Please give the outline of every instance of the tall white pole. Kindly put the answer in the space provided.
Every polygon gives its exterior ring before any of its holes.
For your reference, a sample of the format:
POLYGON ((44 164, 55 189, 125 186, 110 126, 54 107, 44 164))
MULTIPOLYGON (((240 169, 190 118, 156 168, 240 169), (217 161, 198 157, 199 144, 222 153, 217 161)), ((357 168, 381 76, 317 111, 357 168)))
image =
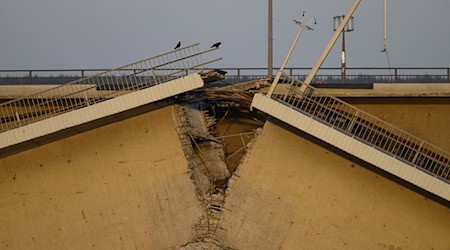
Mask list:
POLYGON ((387 0, 384 0, 384 48, 382 52, 386 52, 387 50, 387 0))
POLYGON ((342 32, 342 44, 341 61, 341 82, 344 83, 345 83, 346 77, 346 57, 345 40, 345 35, 346 31, 344 29, 342 32))
POLYGON ((272 5, 272 0, 268 0, 268 71, 267 76, 268 78, 272 78, 273 74, 273 24, 272 5))

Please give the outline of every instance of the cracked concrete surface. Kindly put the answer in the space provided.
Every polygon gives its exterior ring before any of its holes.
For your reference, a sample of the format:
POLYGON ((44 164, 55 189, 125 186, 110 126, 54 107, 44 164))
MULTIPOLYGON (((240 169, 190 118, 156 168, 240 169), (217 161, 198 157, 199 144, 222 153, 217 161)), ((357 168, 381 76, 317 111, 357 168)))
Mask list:
POLYGON ((192 229, 204 211, 196 196, 194 187, 187 172, 187 163, 178 138, 173 120, 172 107, 168 107, 102 127, 21 153, 0 160, 0 249, 164 249, 184 244, 190 240, 192 229))
POLYGON ((197 191, 197 197, 201 203, 203 208, 203 213, 198 219, 198 223, 194 225, 190 242, 182 246, 177 247, 176 249, 209 249, 204 246, 214 247, 211 249, 233 249, 227 245, 226 230, 221 226, 223 204, 225 203, 225 191, 230 174, 225 163, 224 150, 223 145, 209 139, 213 139, 212 132, 210 127, 213 123, 206 113, 202 111, 198 105, 194 104, 174 106, 174 117, 176 121, 180 140, 183 146, 183 150, 188 161, 192 181, 197 191))
POLYGON ((232 179, 227 190, 227 200, 225 204, 223 226, 227 229, 229 242, 238 249, 381 249, 385 246, 406 249, 445 249, 449 247, 450 221, 449 209, 338 155, 304 138, 289 127, 268 121, 249 154, 232 179))
MULTIPOLYGON (((192 139, 178 124, 190 121, 184 116, 179 116, 171 106, 102 127, 19 154, 0 159, 0 249, 228 249, 380 249, 448 249, 450 230, 450 209, 420 195, 310 141, 286 127, 271 122, 267 123, 241 164, 231 177, 224 193, 223 186, 217 190, 215 180, 227 177, 212 178, 192 165, 201 162, 192 145, 193 141, 204 142, 205 134, 192 139)), ((368 103, 359 105, 391 119, 400 126, 406 125, 428 136, 430 140, 448 149, 448 104, 416 105, 411 106, 394 104, 381 105, 368 103), (431 117, 424 125, 421 117, 431 117), (413 113, 415 117, 411 121, 406 118, 413 113), (394 115, 404 113, 405 117, 394 115)))

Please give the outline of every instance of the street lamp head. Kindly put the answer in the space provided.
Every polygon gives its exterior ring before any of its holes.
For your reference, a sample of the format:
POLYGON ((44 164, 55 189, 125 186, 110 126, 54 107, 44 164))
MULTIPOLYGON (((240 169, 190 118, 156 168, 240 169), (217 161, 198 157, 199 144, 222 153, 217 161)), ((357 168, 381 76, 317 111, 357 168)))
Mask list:
POLYGON ((303 28, 305 28, 309 31, 315 30, 310 26, 310 23, 314 21, 314 24, 317 24, 317 19, 314 17, 311 18, 308 23, 304 22, 306 11, 302 11, 302 16, 301 21, 293 20, 296 24, 303 28))
MULTIPOLYGON (((309 31, 315 30, 313 28, 309 26, 309 21, 306 25, 300 21, 294 19, 293 22, 294 20, 295 24, 300 25, 298 26, 306 28, 309 31)), ((314 18, 312 19, 311 20, 311 21, 314 20, 314 21, 316 25, 316 18, 314 18)))
POLYGON ((345 31, 348 32, 354 31, 354 18, 353 16, 351 17, 350 18, 346 26, 345 27, 345 31))
MULTIPOLYGON (((333 31, 336 31, 341 23, 345 17, 346 16, 336 16, 334 17, 333 18, 333 31)), ((354 31, 354 17, 352 16, 347 23, 344 28, 343 32, 349 32, 354 31)))

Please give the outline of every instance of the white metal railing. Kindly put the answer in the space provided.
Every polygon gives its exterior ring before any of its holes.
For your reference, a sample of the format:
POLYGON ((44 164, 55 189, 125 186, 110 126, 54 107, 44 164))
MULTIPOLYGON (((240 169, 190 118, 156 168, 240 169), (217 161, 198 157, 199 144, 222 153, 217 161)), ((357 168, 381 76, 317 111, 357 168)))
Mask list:
POLYGON ((285 76, 290 86, 288 93, 284 95, 272 95, 272 98, 290 107, 295 110, 347 135, 410 165, 435 177, 447 183, 450 183, 450 153, 397 127, 351 105, 331 96, 315 96, 313 93, 315 88, 311 86, 307 86, 304 92, 300 92, 300 87, 303 83, 291 77, 285 76))
POLYGON ((200 51, 197 43, 189 46, 177 49, 170 52, 153 57, 118 68, 107 71, 96 75, 87 77, 41 92, 0 104, 0 132, 9 130, 63 113, 81 108, 101 102, 118 96, 166 82, 199 71, 204 65, 221 59, 217 59, 203 63, 202 55, 217 49, 217 48, 200 51))

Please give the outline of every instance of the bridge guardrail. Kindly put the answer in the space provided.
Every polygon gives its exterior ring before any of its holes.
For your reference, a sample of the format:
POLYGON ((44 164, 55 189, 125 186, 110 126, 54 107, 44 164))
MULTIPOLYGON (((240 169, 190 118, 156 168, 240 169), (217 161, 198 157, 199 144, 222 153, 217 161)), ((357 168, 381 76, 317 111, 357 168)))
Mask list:
MULTIPOLYGON (((378 83, 450 83, 450 68, 441 67, 441 68, 428 67, 394 68, 351 68, 347 68, 348 73, 345 80, 342 81, 339 68, 326 67, 321 69, 313 81, 315 83, 337 84, 342 83, 364 83, 369 84, 377 82, 378 83)), ((0 85, 62 84, 88 76, 94 75, 104 71, 108 71, 111 69, 37 69, 35 70, 0 70, 0 85)), ((226 68, 220 68, 228 72, 224 81, 227 83, 234 83, 263 78, 267 78, 267 68, 226 68)), ((285 72, 289 75, 297 78, 303 81, 311 68, 286 68, 285 72)), ((212 70, 212 68, 203 68, 206 70, 212 70)))
POLYGON ((272 98, 310 117, 351 137, 375 148, 391 156, 433 176, 445 182, 450 184, 450 153, 395 126, 336 98, 331 96, 322 95, 318 96, 313 95, 315 88, 311 86, 307 86, 305 91, 301 93, 300 88, 303 83, 292 77, 285 77, 285 79, 289 79, 290 89, 286 95, 272 95, 272 98))
POLYGON ((207 64, 220 59, 216 59, 212 61, 203 62, 201 55, 217 49, 209 49, 205 51, 200 51, 197 44, 185 47, 118 68, 70 82, 41 92, 6 102, 0 104, 0 132, 5 131, 22 126, 60 114, 91 105, 119 96, 142 89, 163 83, 188 74, 200 71, 203 66, 207 64))

